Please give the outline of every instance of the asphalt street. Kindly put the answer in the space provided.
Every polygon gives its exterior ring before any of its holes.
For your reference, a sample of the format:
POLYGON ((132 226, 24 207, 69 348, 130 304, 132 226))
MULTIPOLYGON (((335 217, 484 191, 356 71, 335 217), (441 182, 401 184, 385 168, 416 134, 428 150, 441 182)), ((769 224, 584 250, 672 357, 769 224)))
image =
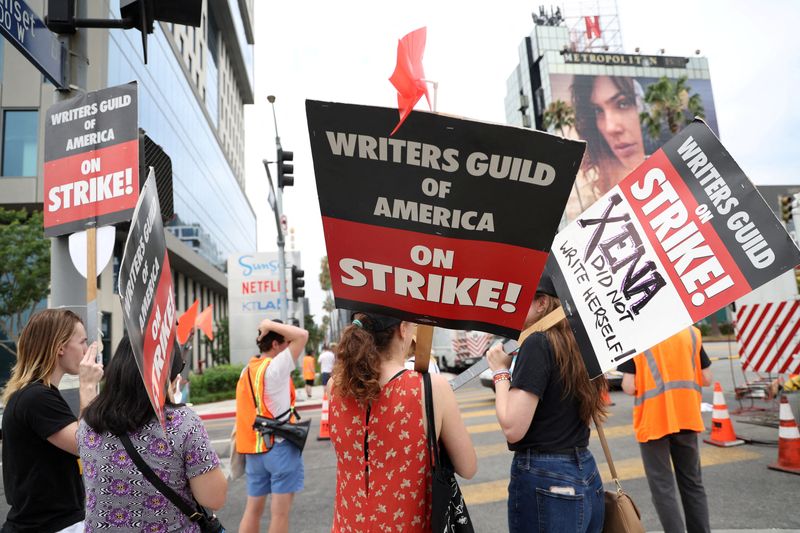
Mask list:
MULTIPOLYGON (((776 446, 750 444, 732 448, 720 448, 701 443, 704 482, 709 500, 713 530, 753 529, 757 530, 776 529, 800 531, 800 516, 797 512, 797 494, 800 487, 800 476, 768 470, 767 465, 777 460, 776 446)), ((494 415, 494 393, 475 380, 457 392, 458 403, 479 457, 478 474, 471 480, 460 483, 478 532, 507 530, 506 499, 511 458, 494 415)), ((313 420, 305 453, 305 490, 296 496, 291 516, 290 531, 304 533, 330 532, 336 483, 335 458, 330 441, 318 441, 320 410, 303 412, 313 420)), ((623 486, 640 508, 647 531, 657 531, 661 529, 652 505, 631 423, 632 399, 618 390, 610 394, 615 405, 611 406, 611 416, 606 425, 606 433, 623 486)), ((733 382, 740 386, 744 380, 737 360, 733 360, 733 373, 729 359, 712 362, 713 377, 722 384, 737 434, 743 438, 766 442, 777 440, 777 428, 744 421, 763 422, 762 412, 750 409, 761 407, 770 408, 773 404, 746 401, 741 405, 735 400, 733 382), (749 409, 741 415, 732 414, 741 407, 749 409)), ((230 483, 227 504, 218 514, 228 531, 235 532, 246 502, 246 487, 243 478, 230 483)), ((233 420, 207 420, 209 435, 226 463, 227 443, 233 420)), ((613 486, 600 445, 593 430, 590 447, 596 458, 608 490, 613 486)), ((723 343, 705 345, 711 358, 728 356, 728 346, 723 343)), ((704 402, 712 403, 712 391, 708 387, 704 392, 704 402)), ((0 516, 5 516, 7 508, 4 498, 0 505, 0 516)), ((266 532, 269 516, 267 511, 261 529, 266 532)), ((704 413, 706 427, 710 426, 710 413, 704 413)))

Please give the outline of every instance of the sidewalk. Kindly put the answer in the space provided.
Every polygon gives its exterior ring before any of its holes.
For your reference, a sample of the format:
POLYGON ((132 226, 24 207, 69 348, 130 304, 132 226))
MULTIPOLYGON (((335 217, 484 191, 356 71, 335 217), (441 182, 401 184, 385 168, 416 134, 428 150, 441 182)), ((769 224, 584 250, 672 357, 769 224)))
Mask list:
MULTIPOLYGON (((193 405, 190 407, 204 420, 235 418, 236 401, 232 398, 231 400, 193 405)), ((318 409, 322 407, 323 385, 317 385, 312 388, 312 395, 310 399, 306 397, 305 388, 297 389, 296 403, 295 406, 298 411, 307 410, 318 409)))

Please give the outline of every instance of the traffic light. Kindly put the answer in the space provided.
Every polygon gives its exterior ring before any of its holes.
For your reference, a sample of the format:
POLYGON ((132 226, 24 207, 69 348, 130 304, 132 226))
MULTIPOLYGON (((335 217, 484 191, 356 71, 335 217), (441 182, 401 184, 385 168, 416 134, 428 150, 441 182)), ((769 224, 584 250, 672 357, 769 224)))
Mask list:
POLYGON ((282 148, 278 148, 277 155, 278 185, 281 189, 285 186, 293 186, 294 182, 293 170, 293 166, 291 163, 293 160, 293 152, 284 150, 282 148))
POLYGON ((304 285, 304 271, 295 265, 291 266, 291 275, 292 281, 291 285, 292 289, 292 300, 297 301, 305 296, 304 285))
POLYGON ((781 219, 786 223, 792 218, 792 196, 786 195, 779 197, 779 202, 781 215, 781 219))

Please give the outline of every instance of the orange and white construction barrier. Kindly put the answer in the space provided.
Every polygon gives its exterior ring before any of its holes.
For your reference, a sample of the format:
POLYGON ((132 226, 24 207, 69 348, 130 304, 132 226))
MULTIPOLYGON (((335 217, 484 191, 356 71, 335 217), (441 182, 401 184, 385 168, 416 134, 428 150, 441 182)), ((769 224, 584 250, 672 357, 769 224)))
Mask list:
POLYGON ((713 403, 712 424, 711 435, 709 439, 703 439, 706 443, 721 447, 729 447, 744 444, 744 440, 737 439, 729 414, 724 396, 719 382, 715 382, 714 387, 713 403))
POLYGON ((330 440, 329 423, 329 402, 327 394, 327 388, 323 388, 323 399, 321 416, 320 421, 320 433, 317 440, 330 440))
POLYGON ((778 462, 767 467, 770 469, 777 470, 796 474, 800 474, 800 432, 785 394, 781 397, 780 410, 780 420, 778 446, 778 462))

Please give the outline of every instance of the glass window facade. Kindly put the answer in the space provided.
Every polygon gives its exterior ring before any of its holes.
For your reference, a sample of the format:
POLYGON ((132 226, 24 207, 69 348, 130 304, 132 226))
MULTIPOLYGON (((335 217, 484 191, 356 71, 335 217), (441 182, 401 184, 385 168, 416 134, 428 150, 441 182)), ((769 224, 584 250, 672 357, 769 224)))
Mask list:
MULTIPOLYGON (((148 66, 141 63, 141 41, 138 32, 115 30, 110 31, 108 63, 108 85, 113 86, 135 80, 139 81, 139 124, 156 143, 160 144, 172 160, 174 179, 173 184, 175 212, 183 225, 199 225, 208 235, 223 259, 236 252, 256 249, 256 218, 221 149, 215 134, 170 45, 158 24, 148 43, 148 66)), ((212 89, 212 80, 207 79, 208 101, 216 99, 212 89)))
POLYGON ((6 110, 3 114, 2 165, 2 176, 37 176, 38 126, 38 110, 6 110))

